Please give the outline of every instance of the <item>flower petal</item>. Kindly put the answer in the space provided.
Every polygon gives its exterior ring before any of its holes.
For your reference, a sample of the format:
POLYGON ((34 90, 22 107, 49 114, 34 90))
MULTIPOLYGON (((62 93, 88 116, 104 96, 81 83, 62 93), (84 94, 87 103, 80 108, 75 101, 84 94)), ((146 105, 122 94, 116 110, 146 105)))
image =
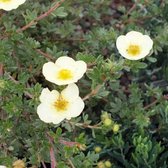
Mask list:
POLYGON ((56 113, 53 109, 54 108, 50 108, 50 106, 48 106, 45 104, 41 103, 37 108, 37 113, 40 119, 45 122, 47 123, 51 123, 51 122, 55 124, 57 124, 64 120, 66 118, 64 117, 63 116, 56 113))
POLYGON ((127 41, 126 36, 122 35, 121 35, 117 38, 116 42, 116 46, 119 51, 122 49, 123 49, 123 48, 125 45, 125 43, 128 43, 128 39, 127 41))
POLYGON ((140 32, 135 31, 131 31, 127 33, 126 36, 131 38, 134 37, 140 37, 144 35, 140 32))
POLYGON ((58 70, 57 66, 52 62, 47 62, 49 63, 46 63, 43 65, 42 72, 44 76, 46 79, 47 80, 54 83, 56 78, 56 74, 58 70))
POLYGON ((80 115, 81 114, 83 110, 85 105, 84 104, 83 100, 79 97, 78 98, 74 100, 74 101, 71 105, 71 106, 69 110, 69 116, 66 117, 66 119, 68 119, 72 117, 76 117, 80 115))
POLYGON ((71 84, 75 82, 77 82, 77 80, 76 79, 66 80, 62 81, 64 80, 55 79, 53 83, 55 83, 57 85, 64 85, 71 84))
POLYGON ((153 45, 153 41, 148 35, 144 35, 144 43, 143 43, 146 47, 147 48, 150 50, 152 49, 153 45))
POLYGON ((51 104, 56 100, 57 100, 59 96, 59 92, 55 90, 53 90, 50 92, 48 88, 44 88, 42 91, 40 96, 40 100, 42 103, 51 104))
POLYGON ((5 9, 3 10, 9 11, 13 9, 16 9, 19 5, 23 4, 26 0, 12 0, 8 2, 0 2, 0 9, 5 9))
POLYGON ((127 54, 128 55, 126 51, 127 47, 128 47, 130 42, 128 42, 130 41, 126 38, 127 37, 122 35, 118 37, 116 41, 116 46, 119 52, 123 57, 127 58, 127 54))
POLYGON ((72 83, 74 84, 69 84, 61 93, 62 96, 67 100, 73 102, 79 95, 79 90, 76 84, 72 83))
POLYGON ((87 64, 83 61, 76 61, 76 70, 75 68, 76 74, 76 78, 78 79, 82 78, 82 77, 86 71, 87 69, 87 64))
POLYGON ((66 68, 70 68, 69 67, 71 68, 74 67, 75 63, 75 59, 74 61, 71 57, 65 56, 61 56, 63 57, 59 57, 56 61, 55 64, 60 67, 66 68))

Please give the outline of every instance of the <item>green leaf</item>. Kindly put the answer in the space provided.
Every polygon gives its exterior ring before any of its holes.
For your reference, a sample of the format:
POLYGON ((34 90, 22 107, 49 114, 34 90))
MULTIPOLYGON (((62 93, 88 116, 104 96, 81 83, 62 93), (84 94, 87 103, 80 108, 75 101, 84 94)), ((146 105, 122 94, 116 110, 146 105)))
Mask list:
POLYGON ((149 56, 148 58, 147 56, 147 60, 153 63, 157 62, 157 59, 153 57, 149 56))
POLYGON ((76 56, 77 60, 81 60, 87 63, 91 63, 95 61, 97 59, 92 55, 87 54, 79 52, 78 52, 76 56))
POLYGON ((60 7, 58 8, 53 12, 52 13, 53 16, 56 16, 62 18, 66 17, 68 14, 67 12, 66 14, 64 7, 60 7))

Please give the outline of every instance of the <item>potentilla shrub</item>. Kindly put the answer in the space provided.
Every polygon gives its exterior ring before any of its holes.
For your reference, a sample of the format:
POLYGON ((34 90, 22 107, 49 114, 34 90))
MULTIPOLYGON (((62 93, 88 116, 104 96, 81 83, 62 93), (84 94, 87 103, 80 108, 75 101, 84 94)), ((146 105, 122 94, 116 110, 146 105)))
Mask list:
POLYGON ((0 138, 0 168, 50 167, 55 168, 168 168, 168 101, 167 80, 168 68, 167 64, 168 38, 168 2, 155 0, 146 1, 116 0, 80 0, 76 1, 68 0, 47 1, 43 0, 0 0, 0 30, 0 138))

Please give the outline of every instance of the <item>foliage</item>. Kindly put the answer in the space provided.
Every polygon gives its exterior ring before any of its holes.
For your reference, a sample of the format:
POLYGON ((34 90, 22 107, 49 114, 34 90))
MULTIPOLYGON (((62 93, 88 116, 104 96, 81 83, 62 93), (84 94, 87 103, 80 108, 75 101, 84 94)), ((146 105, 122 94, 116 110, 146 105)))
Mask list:
POLYGON ((51 162, 52 150, 53 148, 58 168, 66 168, 70 167, 85 168, 108 166, 104 161, 110 161, 113 168, 164 168, 168 167, 168 140, 167 136, 168 132, 168 111, 167 80, 168 68, 167 64, 168 38, 168 5, 167 1, 149 0, 126 0, 121 2, 116 0, 77 0, 79 1, 70 0, 63 2, 56 10, 46 17, 40 20, 35 24, 23 31, 18 31, 22 27, 50 9, 57 2, 40 0, 26 0, 28 1, 17 9, 9 12, 1 11, 0 34, 1 41, 0 42, 0 164, 11 167, 15 160, 22 159, 28 167, 34 166, 37 167, 50 166, 51 162), (46 81, 43 76, 41 71, 43 64, 49 61, 54 61, 62 55, 67 55, 77 60, 82 60, 86 62, 88 66, 87 74, 78 82, 80 92, 80 96, 84 98, 85 102, 85 108, 81 116, 70 120, 66 120, 57 125, 44 123, 39 118, 36 111, 39 104, 39 98, 42 88, 47 87, 50 89, 62 89, 46 81), (153 51, 149 57, 139 61, 132 61, 122 58, 117 51, 115 43, 118 36, 125 33, 134 30, 150 35, 154 42, 154 46, 153 51), (96 153, 95 146, 102 148, 96 153))

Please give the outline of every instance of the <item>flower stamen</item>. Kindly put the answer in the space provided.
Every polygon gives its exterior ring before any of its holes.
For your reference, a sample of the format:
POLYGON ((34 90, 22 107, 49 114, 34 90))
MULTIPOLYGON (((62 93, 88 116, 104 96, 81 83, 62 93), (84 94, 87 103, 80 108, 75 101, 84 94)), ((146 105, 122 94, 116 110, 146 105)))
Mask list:
POLYGON ((0 0, 0 2, 5 3, 7 3, 11 1, 12 0, 0 0))
POLYGON ((136 56, 140 54, 141 50, 140 46, 138 45, 131 45, 133 44, 129 45, 129 47, 127 49, 127 53, 132 56, 136 56))
POLYGON ((61 69, 58 73, 58 79, 63 80, 68 80, 73 78, 73 75, 71 70, 65 69, 61 69))
POLYGON ((68 107, 69 102, 66 100, 60 95, 58 99, 55 101, 54 106, 55 109, 60 112, 66 111, 68 107))

